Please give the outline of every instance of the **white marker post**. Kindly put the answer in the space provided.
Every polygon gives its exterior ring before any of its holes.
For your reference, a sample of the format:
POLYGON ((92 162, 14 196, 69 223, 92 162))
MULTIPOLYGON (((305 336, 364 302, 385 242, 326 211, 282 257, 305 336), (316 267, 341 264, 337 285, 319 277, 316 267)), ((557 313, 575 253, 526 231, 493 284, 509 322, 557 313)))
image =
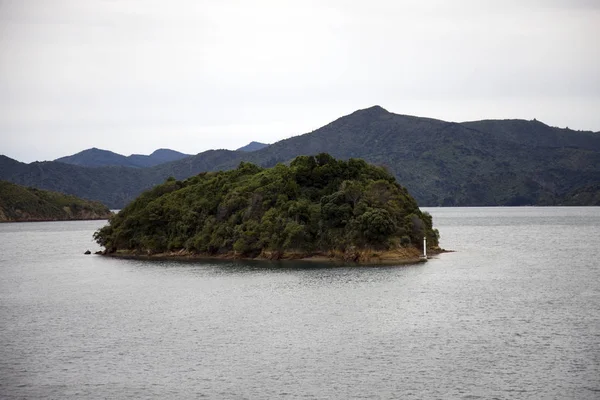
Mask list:
POLYGON ((426 258, 427 258, 427 252, 426 248, 427 244, 426 240, 426 236, 424 236, 423 241, 423 257, 426 258))

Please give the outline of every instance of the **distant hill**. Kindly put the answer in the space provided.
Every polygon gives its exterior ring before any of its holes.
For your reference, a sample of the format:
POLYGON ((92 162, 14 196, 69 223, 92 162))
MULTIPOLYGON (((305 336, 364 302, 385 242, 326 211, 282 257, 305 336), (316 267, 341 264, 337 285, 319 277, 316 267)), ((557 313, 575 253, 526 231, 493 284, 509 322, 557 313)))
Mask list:
POLYGON ((111 215, 110 210, 104 205, 98 202, 84 200, 71 195, 25 187, 4 181, 0 181, 0 222, 42 221, 69 220, 106 219, 111 215))
POLYGON ((27 164, 16 161, 4 156, 0 156, 0 179, 4 179, 21 185, 72 194, 82 198, 97 200, 114 209, 119 209, 129 202, 135 194, 155 184, 155 180, 160 182, 169 176, 151 175, 142 173, 147 170, 142 168, 118 167, 113 166, 93 168, 67 164, 60 162, 36 162, 27 164))
POLYGON ((562 204, 567 206, 584 204, 590 206, 600 206, 600 182, 598 183, 581 187, 567 194, 562 202, 562 204))
POLYGON ((118 166, 97 167, 93 168, 67 164, 60 162, 36 162, 28 164, 22 163, 0 154, 0 178, 22 185, 77 195, 79 197, 101 201, 112 209, 120 209, 144 190, 162 182, 170 176, 178 177, 195 175, 198 171, 209 170, 215 165, 220 165, 224 163, 247 153, 224 150, 213 150, 202 153, 199 157, 189 157, 175 162, 162 164, 147 168, 137 168, 118 166))
POLYGON ((190 156, 189 154, 185 154, 174 150, 168 149, 158 149, 153 152, 149 156, 143 155, 134 154, 127 157, 138 166, 143 167, 149 167, 169 162, 180 160, 190 156))
POLYGON ((493 120, 458 123, 390 113, 378 105, 342 117, 312 132, 277 142, 259 150, 251 152, 212 150, 179 160, 146 168, 104 167, 92 169, 52 162, 25 164, 0 156, 0 178, 31 186, 57 190, 99 200, 113 208, 121 208, 143 190, 162 182, 170 175, 180 180, 204 171, 233 169, 242 161, 252 162, 262 167, 271 167, 278 163, 286 163, 299 155, 312 155, 325 152, 339 159, 360 158, 377 165, 385 166, 415 198, 421 206, 572 205, 588 205, 596 196, 593 192, 600 181, 600 134, 551 127, 535 120, 493 120))
POLYGON ((95 148, 91 148, 72 155, 59 158, 54 161, 75 165, 90 167, 117 166, 121 166, 139 168, 149 167, 168 162, 179 160, 191 156, 169 149, 159 149, 148 155, 133 154, 129 156, 125 156, 111 151, 95 148))
POLYGON ((80 152, 70 156, 66 156, 57 159, 54 161, 75 165, 91 167, 109 166, 111 165, 128 166, 135 167, 136 165, 129 161, 127 157, 110 151, 96 148, 91 148, 80 152))
POLYGON ((253 141, 247 145, 237 149, 236 151, 251 152, 255 151, 260 150, 270 145, 262 143, 259 142, 253 141))

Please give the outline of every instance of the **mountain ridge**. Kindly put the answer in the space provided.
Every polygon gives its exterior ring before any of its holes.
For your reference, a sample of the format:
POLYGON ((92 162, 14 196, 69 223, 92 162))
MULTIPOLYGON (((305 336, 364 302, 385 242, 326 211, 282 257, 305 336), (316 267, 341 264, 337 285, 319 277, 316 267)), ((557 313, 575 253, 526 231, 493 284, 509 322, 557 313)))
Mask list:
MULTIPOLYGON (((58 158, 53 161, 74 165, 90 167, 120 166, 138 168, 145 168, 183 159, 192 155, 165 148, 158 149, 147 155, 135 153, 127 156, 108 150, 92 147, 71 155, 58 158)), ((269 146, 269 144, 253 141, 248 144, 235 150, 237 151, 246 152, 251 152, 259 150, 269 146)))
POLYGON ((255 141, 251 141, 250 143, 244 146, 237 149, 235 151, 251 152, 255 151, 260 150, 270 145, 268 144, 267 144, 255 141))
POLYGON ((185 154, 174 150, 161 148, 156 150, 149 155, 137 154, 133 154, 126 156, 107 150, 92 147, 69 156, 61 157, 53 161, 74 165, 89 167, 120 166, 138 168, 143 168, 150 167, 164 163, 179 160, 190 156, 189 154, 185 154))
POLYGON ((423 206, 528 205, 542 205, 577 204, 578 199, 592 199, 593 195, 571 197, 567 203, 564 199, 567 195, 585 187, 587 191, 600 181, 600 134, 589 131, 576 131, 552 127, 535 120, 491 120, 456 122, 391 113, 379 106, 373 106, 341 117, 311 132, 279 141, 259 150, 251 152, 212 150, 182 159, 147 168, 127 168, 108 170, 104 166, 85 173, 76 168, 62 171, 68 175, 59 180, 60 170, 54 164, 17 164, 4 162, 15 174, 2 168, 0 179, 19 180, 31 186, 49 186, 70 184, 69 190, 77 191, 78 181, 89 182, 90 188, 80 188, 87 198, 100 199, 112 207, 120 208, 143 190, 162 182, 170 175, 180 180, 205 171, 233 169, 242 161, 251 162, 263 167, 271 167, 278 163, 285 163, 299 155, 312 155, 325 152, 339 159, 362 158, 371 163, 387 167, 423 206))

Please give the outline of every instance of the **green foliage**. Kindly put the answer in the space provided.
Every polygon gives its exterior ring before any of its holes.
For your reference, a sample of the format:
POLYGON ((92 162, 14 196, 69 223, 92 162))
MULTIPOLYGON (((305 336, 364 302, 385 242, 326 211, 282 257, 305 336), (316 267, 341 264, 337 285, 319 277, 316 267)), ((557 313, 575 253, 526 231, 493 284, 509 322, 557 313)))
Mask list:
POLYGON ((409 245, 410 245, 410 237, 409 237, 405 235, 401 237, 401 242, 400 240, 401 245, 405 247, 409 245))
POLYGON ((360 227, 360 233, 367 243, 374 245, 378 244, 385 243, 386 239, 397 230, 394 222, 389 212, 385 209, 380 208, 376 209, 371 208, 358 217, 358 223, 360 227))
POLYGON ((432 237, 431 246, 437 245, 436 235, 432 229, 430 216, 421 212, 413 198, 382 168, 370 165, 361 160, 351 159, 347 161, 337 160, 326 153, 315 156, 301 156, 292 161, 289 166, 280 163, 268 170, 242 161, 236 169, 224 172, 204 173, 181 182, 171 179, 141 195, 110 220, 110 224, 95 233, 95 240, 110 252, 121 250, 151 252, 186 250, 190 252, 212 254, 234 253, 240 256, 255 257, 263 252, 282 253, 287 251, 304 252, 343 250, 349 246, 369 247, 385 249, 407 237, 403 245, 419 245, 424 233, 432 237))

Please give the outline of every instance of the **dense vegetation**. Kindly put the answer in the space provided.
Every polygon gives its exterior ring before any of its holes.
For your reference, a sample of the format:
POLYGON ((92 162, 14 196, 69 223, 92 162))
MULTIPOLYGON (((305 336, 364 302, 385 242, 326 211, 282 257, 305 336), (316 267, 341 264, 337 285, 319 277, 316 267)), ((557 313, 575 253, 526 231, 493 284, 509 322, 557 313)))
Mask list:
POLYGON ((149 168, 103 167, 93 169, 53 162, 24 164, 0 155, 0 178, 26 185, 75 194, 81 197, 99 200, 113 208, 121 208, 144 190, 162 182, 169 176, 182 180, 201 172, 234 169, 242 160, 264 167, 271 167, 279 163, 288 163, 296 156, 326 152, 339 159, 359 158, 378 165, 384 165, 410 192, 421 206, 566 205, 591 205, 600 195, 597 184, 600 180, 600 133, 575 131, 550 127, 536 120, 498 120, 457 123, 390 113, 380 107, 372 107, 341 118, 313 132, 277 142, 254 152, 215 150, 149 168))
POLYGON ((303 255, 337 251, 346 254, 353 249, 386 250, 403 247, 422 247, 422 239, 425 234, 431 247, 438 247, 438 232, 432 228, 431 216, 420 211, 415 200, 384 168, 373 166, 360 159, 338 160, 324 153, 315 156, 299 156, 288 165, 278 164, 274 168, 264 169, 243 161, 235 170, 203 173, 181 182, 171 178, 164 183, 144 193, 113 217, 108 225, 95 233, 95 239, 109 253, 124 250, 148 253, 184 251, 203 254, 233 254, 237 256, 279 258, 291 253, 303 255))
POLYGON ((88 219, 106 219, 110 217, 111 213, 109 209, 99 202, 83 200, 74 196, 32 188, 23 187, 9 182, 0 181, 0 221, 4 222, 21 221, 42 221, 88 219))
POLYGON ((585 204, 589 206, 600 206, 600 181, 599 183, 592 185, 582 187, 568 194, 565 198, 563 204, 568 206, 573 205, 585 204))

